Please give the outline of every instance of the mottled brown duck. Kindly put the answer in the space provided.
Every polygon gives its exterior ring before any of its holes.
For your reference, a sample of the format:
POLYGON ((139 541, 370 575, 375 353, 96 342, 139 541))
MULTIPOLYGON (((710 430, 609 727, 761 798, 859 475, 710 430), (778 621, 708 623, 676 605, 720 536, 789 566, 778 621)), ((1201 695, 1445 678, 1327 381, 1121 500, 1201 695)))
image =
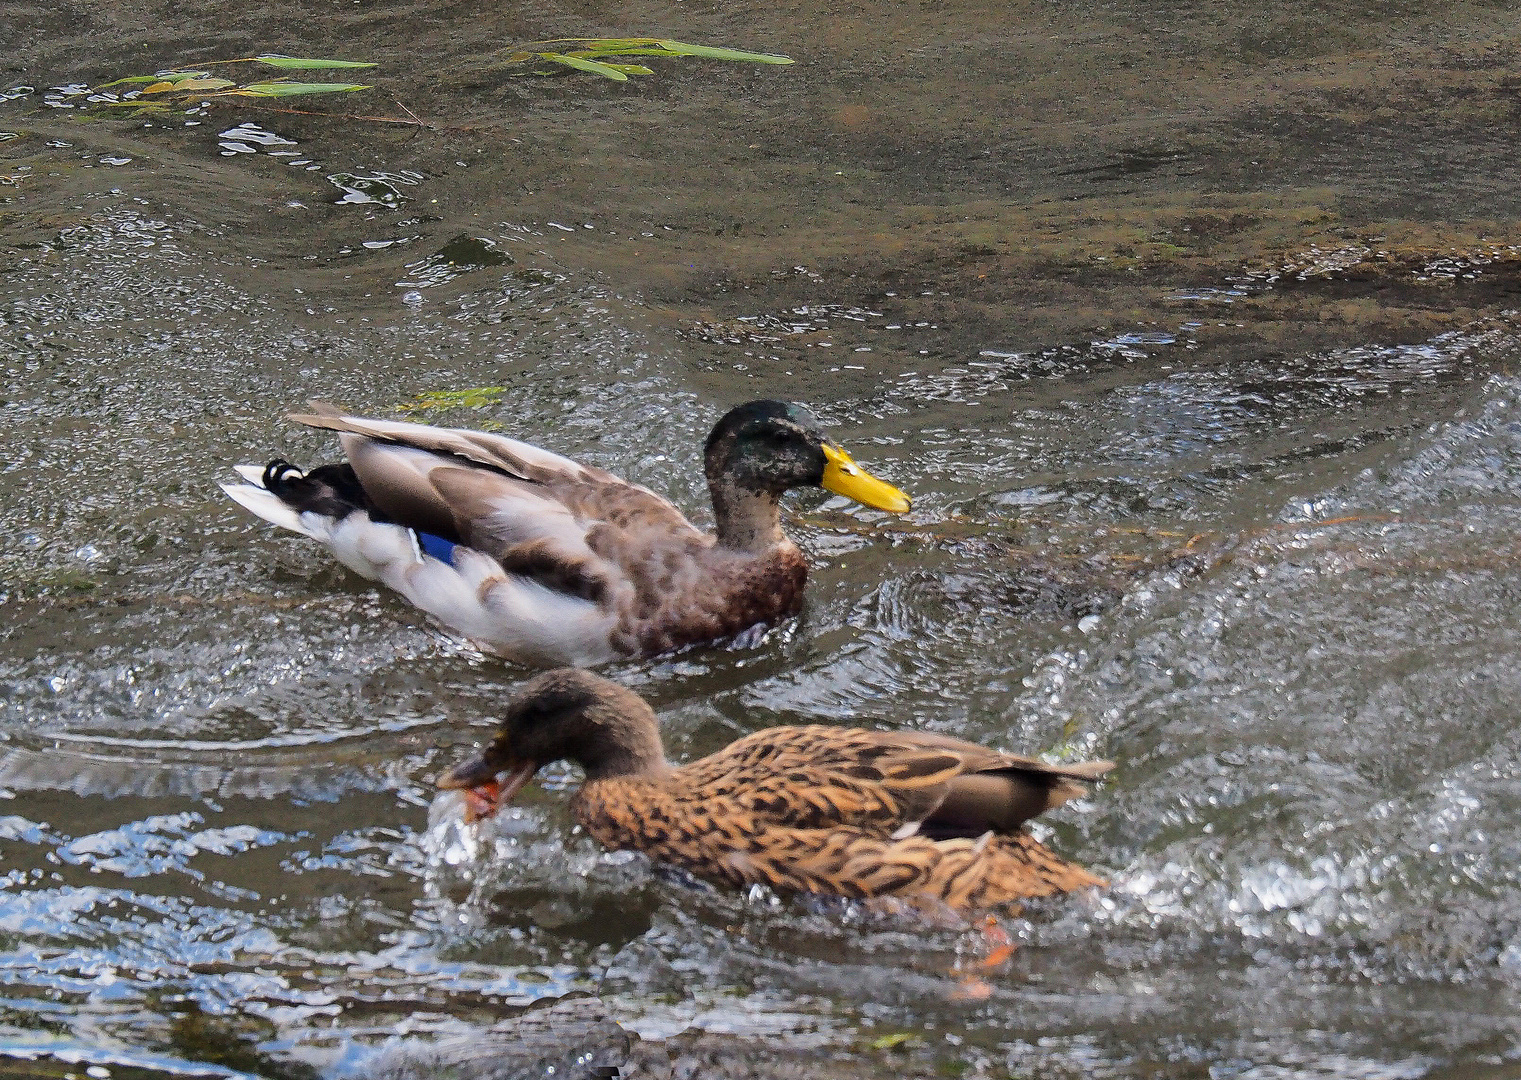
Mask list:
POLYGON ((879 509, 904 513, 909 497, 856 465, 803 407, 778 401, 755 401, 735 408, 719 420, 705 444, 704 467, 714 507, 716 536, 697 529, 668 500, 639 485, 523 442, 489 433, 354 417, 319 404, 293 420, 337 432, 348 462, 302 471, 284 461, 236 468, 248 483, 222 485, 229 496, 265 520, 324 542, 343 565, 396 591, 443 625, 485 650, 521 663, 590 665, 722 639, 795 613, 801 605, 807 562, 780 526, 780 498, 789 489, 816 485, 879 509))
POLYGON ((1050 764, 939 735, 813 726, 774 727, 748 735, 715 754, 678 768, 666 762, 653 711, 637 694, 591 673, 567 667, 531 679, 507 706, 497 734, 483 752, 439 778, 441 788, 465 790, 472 816, 487 816, 512 797, 547 763, 568 759, 583 768, 586 779, 570 803, 575 819, 609 850, 633 849, 707 879, 738 887, 761 884, 781 891, 904 901, 912 906, 972 913, 1105 882, 1053 853, 1022 828, 1034 816, 1079 795, 1113 766, 1108 762, 1050 764))

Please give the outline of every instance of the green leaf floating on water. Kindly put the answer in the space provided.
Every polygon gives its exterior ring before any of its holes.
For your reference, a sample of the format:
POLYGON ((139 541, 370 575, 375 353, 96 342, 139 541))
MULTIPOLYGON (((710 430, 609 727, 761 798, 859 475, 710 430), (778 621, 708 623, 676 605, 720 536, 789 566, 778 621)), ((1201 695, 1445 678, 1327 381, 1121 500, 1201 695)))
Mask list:
MULTIPOLYGON (((201 93, 216 97, 251 97, 258 98, 287 97, 327 93, 353 92, 372 88, 367 84, 304 82, 282 78, 264 80, 243 84, 211 74, 200 68, 160 72, 151 76, 128 76, 103 85, 97 89, 123 85, 145 84, 137 92, 140 98, 155 97, 162 95, 201 93)), ((374 67, 369 63, 266 56, 228 61, 212 61, 207 66, 258 61, 280 67, 300 69, 374 67)), ((128 104, 132 102, 112 102, 117 105, 128 104)))
POLYGON ((257 62, 287 70, 357 69, 377 67, 377 63, 326 59, 289 57, 276 54, 264 54, 250 59, 257 62))
POLYGON ((584 48, 575 51, 577 55, 667 55, 690 56, 729 61, 762 63, 783 65, 795 63, 785 55, 760 53, 722 47, 695 45, 670 39, 646 38, 570 38, 547 41, 538 44, 579 44, 584 48))
POLYGON ((542 52, 537 55, 547 60, 590 73, 598 74, 616 81, 627 81, 628 75, 614 66, 589 59, 583 56, 550 52, 542 52))
POLYGON ((198 70, 174 70, 163 72, 151 77, 146 77, 146 81, 155 82, 167 82, 172 84, 211 77, 209 72, 198 70))
POLYGON ((326 93, 355 92, 372 88, 366 84, 334 83, 312 83, 281 80, 271 80, 262 82, 252 83, 221 91, 217 96, 280 97, 286 97, 326 93))
MULTIPOLYGON (((670 39, 646 38, 567 38, 537 42, 536 45, 580 45, 579 49, 553 53, 541 52, 530 54, 550 59, 565 56, 587 59, 617 56, 690 56, 715 60, 785 65, 795 63, 793 59, 784 55, 760 53, 722 47, 695 45, 670 39)), ((521 54, 515 54, 509 59, 516 61, 529 58, 521 54)))
POLYGON ((757 53, 727 48, 693 45, 663 38, 658 43, 663 50, 681 55, 687 55, 720 60, 751 62, 778 65, 789 65, 795 62, 791 58, 783 55, 757 53))
MULTIPOLYGON (((159 109, 189 100, 191 95, 204 95, 204 99, 259 99, 356 92, 373 88, 368 84, 300 81, 281 77, 245 83, 210 74, 206 67, 255 63, 290 71, 375 68, 374 62, 291 56, 265 52, 255 56, 203 62, 201 66, 159 72, 152 75, 129 75, 104 84, 96 89, 123 86, 139 87, 125 95, 126 99, 101 103, 118 108, 159 109)), ((543 61, 624 83, 632 76, 651 76, 654 70, 637 62, 617 62, 620 58, 640 56, 691 57, 714 60, 771 64, 793 64, 791 57, 720 47, 699 45, 654 37, 570 38, 533 42, 512 47, 506 62, 533 66, 543 61)), ((541 67, 533 74, 547 74, 541 67)))
POLYGON ((397 406, 397 410, 408 413, 455 408, 479 408, 496 403, 506 391, 505 387, 477 387, 451 391, 431 391, 418 394, 413 400, 397 406))

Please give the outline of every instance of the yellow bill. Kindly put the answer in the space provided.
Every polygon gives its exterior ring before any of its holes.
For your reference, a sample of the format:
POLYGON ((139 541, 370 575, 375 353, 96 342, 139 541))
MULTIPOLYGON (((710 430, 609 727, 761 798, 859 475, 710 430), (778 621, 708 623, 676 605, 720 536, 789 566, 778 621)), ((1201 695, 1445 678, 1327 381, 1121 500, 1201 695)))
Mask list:
POLYGON ((874 508, 895 513, 908 512, 911 504, 909 497, 897 488, 873 476, 854 462, 844 450, 826 441, 822 446, 827 461, 821 482, 825 489, 874 508))

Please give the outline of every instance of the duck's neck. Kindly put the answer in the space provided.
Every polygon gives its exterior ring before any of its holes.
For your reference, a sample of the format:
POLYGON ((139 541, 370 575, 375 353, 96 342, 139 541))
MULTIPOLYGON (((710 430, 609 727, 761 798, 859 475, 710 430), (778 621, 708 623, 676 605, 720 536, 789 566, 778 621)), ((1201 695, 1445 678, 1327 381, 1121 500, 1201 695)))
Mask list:
POLYGON ((710 479, 710 490, 714 507, 719 546, 749 554, 764 554, 787 542, 781 527, 780 494, 741 488, 723 477, 710 479))
POLYGON ((665 758, 655 715, 644 701, 628 690, 627 699, 593 707, 587 710, 592 733, 576 756, 588 780, 629 776, 662 776, 673 770, 665 758))

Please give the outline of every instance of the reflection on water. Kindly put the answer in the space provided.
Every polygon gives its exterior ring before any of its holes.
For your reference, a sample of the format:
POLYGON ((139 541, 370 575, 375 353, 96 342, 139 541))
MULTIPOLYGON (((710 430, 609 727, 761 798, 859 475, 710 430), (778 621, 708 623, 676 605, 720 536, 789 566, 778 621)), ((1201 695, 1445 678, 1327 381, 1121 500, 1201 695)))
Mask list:
POLYGON ((336 202, 356 205, 377 204, 388 209, 396 209, 412 197, 405 189, 420 184, 424 178, 422 174, 409 170, 392 172, 380 171, 368 174, 344 172, 330 174, 326 179, 345 194, 336 202))
MULTIPOLYGON (((0 96, 7 131, 0 334, 4 349, 0 685, 0 1076, 417 1077, 494 1052, 502 1075, 523 1048, 585 1040, 561 1072, 632 1054, 641 1075, 1186 1077, 1509 1076, 1519 1053, 1521 747, 1509 706, 1521 668, 1515 573, 1521 474, 1521 322, 1508 304, 1517 251, 1506 241, 1399 249, 1367 230, 1185 272, 1134 257, 1195 242, 1194 208, 1144 202, 1207 164, 1208 148, 1111 136, 1111 117, 1052 126, 1019 174, 979 122, 911 130, 853 103, 756 119, 728 160, 692 159, 711 195, 699 206, 673 185, 707 117, 803 80, 863 77, 820 62, 795 75, 675 72, 652 92, 542 79, 509 89, 542 125, 601 131, 624 157, 546 154, 531 124, 375 137, 306 116, 187 113, 167 129, 75 121, 91 89, 75 71, 37 69, 0 96), (507 815, 468 829, 431 779, 483 735, 520 675, 433 631, 407 606, 225 505, 214 485, 236 461, 331 458, 331 440, 279 421, 306 398, 519 435, 652 486, 704 520, 699 443, 724 407, 760 393, 805 399, 873 469, 916 495, 913 514, 898 520, 818 494, 790 496, 789 526, 815 567, 803 616, 755 640, 611 669, 652 700, 673 756, 686 760, 777 721, 902 726, 1122 763, 1110 781, 1051 819, 1056 846, 1113 879, 1108 892, 1042 903, 1004 921, 1018 949, 977 995, 957 976, 981 943, 966 927, 908 925, 842 904, 723 892, 591 844, 568 819, 571 771, 548 772, 507 815), (962 228, 1019 183, 1178 219, 1166 236, 1121 236, 1132 255, 1061 255, 1027 294, 1079 312, 1069 333, 1024 321, 1020 290, 984 295, 1000 238, 960 239, 915 264, 878 221, 829 234, 886 250, 879 262, 806 246, 795 192, 842 191, 862 216, 888 204, 913 227, 962 228), (1452 318, 1424 291, 1391 331, 1382 310, 1416 289, 1490 289, 1452 318), (784 170, 769 198, 737 190, 751 166, 784 170), (589 176, 638 218, 584 197, 589 176), (721 261, 691 238, 735 237, 721 261)), ((915 43, 931 32, 907 9, 882 16, 915 43)))

